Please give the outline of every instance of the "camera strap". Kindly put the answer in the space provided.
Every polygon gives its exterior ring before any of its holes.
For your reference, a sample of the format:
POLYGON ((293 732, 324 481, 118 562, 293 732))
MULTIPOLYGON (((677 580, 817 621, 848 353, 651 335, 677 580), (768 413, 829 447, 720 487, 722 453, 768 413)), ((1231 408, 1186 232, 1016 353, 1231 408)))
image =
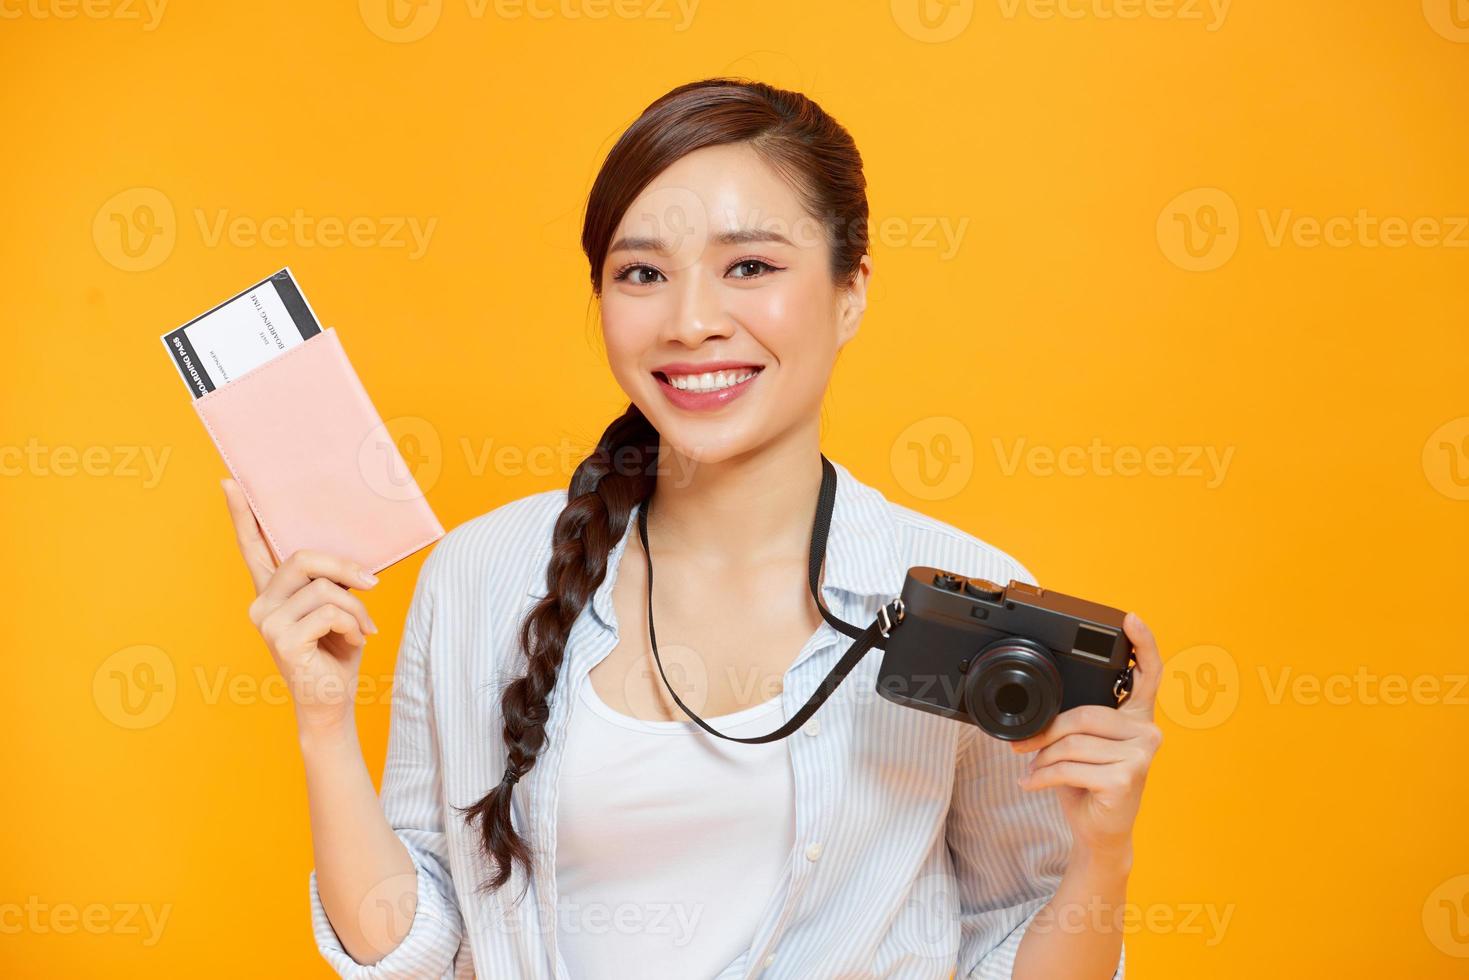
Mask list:
POLYGON ((659 657, 654 629, 652 598, 653 570, 647 532, 647 517, 650 499, 643 502, 638 514, 638 529, 644 553, 647 558, 648 593, 648 631, 654 659, 667 690, 684 713, 705 731, 722 739, 749 744, 765 743, 785 738, 800 728, 835 691, 860 660, 873 648, 881 648, 893 628, 903 620, 903 604, 901 598, 895 598, 880 609, 877 618, 865 630, 847 623, 831 612, 822 601, 818 583, 825 552, 836 493, 836 473, 829 460, 821 454, 823 473, 811 541, 809 564, 809 587, 818 610, 830 626, 855 640, 802 707, 777 729, 764 735, 752 737, 736 737, 725 735, 711 727, 682 701, 669 683, 659 657))

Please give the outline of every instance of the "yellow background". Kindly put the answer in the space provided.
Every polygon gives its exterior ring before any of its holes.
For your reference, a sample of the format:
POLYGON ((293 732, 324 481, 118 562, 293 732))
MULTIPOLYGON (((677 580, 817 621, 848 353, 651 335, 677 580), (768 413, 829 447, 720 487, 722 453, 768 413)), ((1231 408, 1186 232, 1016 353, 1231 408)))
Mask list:
MULTIPOLYGON (((1174 659, 1159 705, 1167 739, 1150 778, 1130 895, 1143 921, 1128 938, 1130 977, 1453 976, 1469 967, 1464 594, 1469 475, 1469 230, 1469 11, 1442 3, 1243 2, 1219 12, 1193 0, 957 3, 944 17, 913 2, 810 3, 702 0, 687 22, 670 1, 398 4, 396 28, 383 3, 169 3, 154 23, 141 3, 2 0, 5 354, 0 359, 0 523, 7 757, 0 904, 0 974, 26 977, 329 976, 311 941, 305 884, 312 861, 293 718, 245 612, 251 594, 216 481, 225 471, 157 337, 287 263, 411 453, 445 526, 566 480, 573 462, 523 453, 586 449, 624 402, 602 358, 578 236, 584 199, 602 155, 642 106, 678 82, 732 72, 807 91, 851 130, 864 156, 874 223, 876 279, 862 334, 844 354, 825 411, 824 450, 892 497, 1006 548, 1051 587, 1139 610, 1174 659), (301 231, 260 243, 247 234, 300 212, 314 221, 369 219, 355 246, 301 231), (1406 243, 1337 222, 1337 245, 1312 245, 1310 222, 1362 215, 1419 229, 1406 243), (1077 454, 1089 446, 1153 456, 1153 470, 1125 476, 1077 454), (420 255, 387 233, 394 218, 435 224, 420 255), (1185 465, 1192 446, 1230 455, 1220 472, 1185 465), (142 907, 169 915, 156 942, 140 929, 142 907), (149 683, 125 702, 118 677, 149 683), (242 232, 214 237, 221 216, 242 232)), ((369 602, 383 633, 369 644, 360 728, 371 769, 381 772, 395 650, 421 554, 387 572, 369 602)))

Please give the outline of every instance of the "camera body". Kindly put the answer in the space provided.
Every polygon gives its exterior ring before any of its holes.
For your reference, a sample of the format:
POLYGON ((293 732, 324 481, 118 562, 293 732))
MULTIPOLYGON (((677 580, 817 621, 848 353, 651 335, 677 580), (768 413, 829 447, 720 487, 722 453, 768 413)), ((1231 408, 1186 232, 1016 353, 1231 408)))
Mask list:
POLYGON ((887 638, 877 683, 878 692, 890 701, 976 725, 995 737, 1009 741, 1023 739, 1045 728, 1058 712, 1084 704, 1118 706, 1131 689, 1132 644, 1123 631, 1124 611, 1013 580, 1005 586, 923 565, 910 568, 902 593, 903 617, 887 638))

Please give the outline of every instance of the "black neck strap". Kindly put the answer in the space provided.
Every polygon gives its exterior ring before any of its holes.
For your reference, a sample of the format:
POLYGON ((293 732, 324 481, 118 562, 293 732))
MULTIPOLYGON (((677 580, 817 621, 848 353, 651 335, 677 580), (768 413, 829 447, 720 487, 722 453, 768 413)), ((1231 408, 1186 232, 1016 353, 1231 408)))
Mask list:
POLYGON ((866 653, 875 647, 881 647, 894 625, 903 619, 902 599, 894 599, 880 610, 878 618, 864 630, 847 623, 832 613, 823 602, 818 584, 825 553, 835 499, 837 478, 831 462, 821 454, 823 474, 811 539, 809 566, 809 588, 818 609, 828 624, 856 641, 835 665, 803 706, 779 728, 762 736, 739 738, 722 734, 710 726, 682 701, 669 683, 659 658, 653 620, 653 570, 647 531, 647 518, 651 497, 639 507, 638 528, 643 550, 647 560, 648 594, 648 632, 655 663, 670 695, 689 718, 710 734, 731 741, 755 744, 783 739, 800 728, 831 695, 866 653))

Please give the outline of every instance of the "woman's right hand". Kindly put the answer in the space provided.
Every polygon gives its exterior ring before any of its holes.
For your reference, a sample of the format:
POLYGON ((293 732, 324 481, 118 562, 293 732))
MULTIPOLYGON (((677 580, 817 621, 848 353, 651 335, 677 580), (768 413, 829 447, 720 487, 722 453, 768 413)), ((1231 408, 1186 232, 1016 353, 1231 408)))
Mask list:
POLYGON ((378 632, 363 602, 346 588, 370 589, 378 580, 358 564, 345 558, 309 550, 298 551, 277 566, 242 489, 233 478, 221 481, 241 552, 257 593, 248 610, 249 618, 261 634, 290 692, 302 735, 343 730, 354 722, 354 698, 366 635, 378 632))

